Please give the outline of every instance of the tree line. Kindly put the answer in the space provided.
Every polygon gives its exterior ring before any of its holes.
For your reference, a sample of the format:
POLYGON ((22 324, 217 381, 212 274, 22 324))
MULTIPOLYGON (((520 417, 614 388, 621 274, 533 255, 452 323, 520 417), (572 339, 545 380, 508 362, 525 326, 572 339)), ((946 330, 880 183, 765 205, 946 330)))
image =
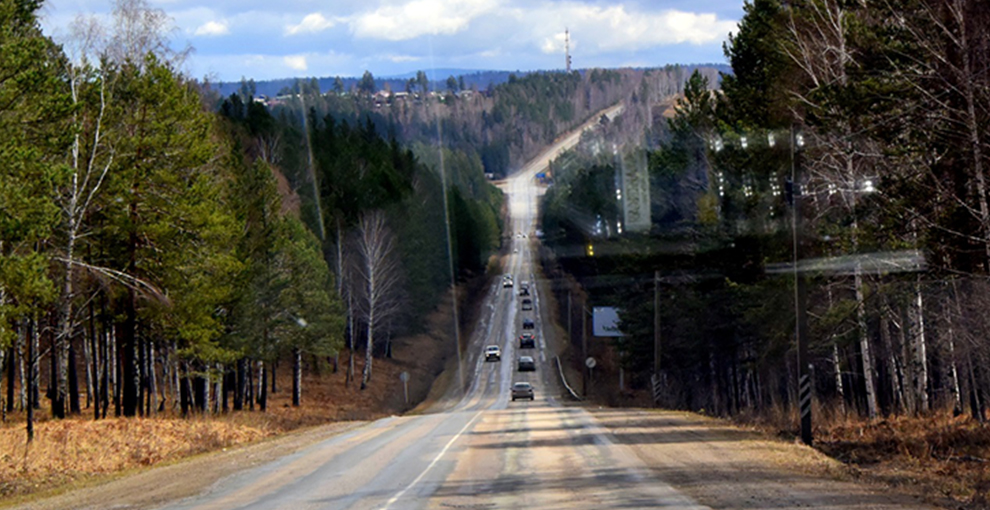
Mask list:
MULTIPOLYGON (((798 402, 795 333, 795 277, 806 285, 810 363, 814 366, 814 391, 829 413, 854 413, 871 419, 884 414, 915 414, 946 408, 984 421, 990 384, 986 364, 990 351, 986 342, 990 236, 985 169, 987 162, 988 78, 990 38, 982 29, 990 14, 980 2, 964 0, 917 0, 846 2, 831 0, 753 0, 724 49, 733 71, 722 76, 720 87, 698 73, 690 77, 672 116, 653 125, 660 147, 649 152, 652 227, 649 234, 594 240, 550 209, 543 222, 561 241, 611 245, 616 255, 563 261, 589 285, 594 275, 609 274, 629 285, 593 294, 604 303, 632 303, 621 315, 626 336, 614 343, 623 364, 643 386, 654 372, 654 324, 659 324, 664 405, 728 414, 795 410, 798 402), (654 316, 654 294, 659 295, 660 313, 654 316)), ((556 203, 578 205, 584 196, 601 193, 600 210, 621 217, 619 204, 608 187, 615 172, 613 162, 590 161, 577 167, 556 203)))
POLYGON ((0 187, 0 357, 3 417, 23 410, 31 439, 36 411, 42 408, 42 387, 53 417, 61 418, 90 409, 93 417, 226 412, 267 407, 277 367, 287 360, 293 373, 292 404, 301 403, 301 370, 330 362, 336 370, 339 352, 365 351, 362 387, 371 381, 372 355, 388 354, 391 334, 412 330, 449 285, 443 229, 445 193, 468 204, 451 214, 460 261, 461 275, 480 270, 498 239, 500 194, 488 185, 472 188, 463 183, 484 181, 478 166, 448 169, 452 183, 445 189, 441 178, 394 138, 385 137, 370 124, 339 122, 310 110, 299 116, 271 111, 249 97, 220 98, 205 84, 180 72, 184 52, 171 51, 169 18, 140 0, 119 0, 108 23, 80 16, 62 46, 41 32, 37 17, 40 1, 4 0, 0 3, 0 187))

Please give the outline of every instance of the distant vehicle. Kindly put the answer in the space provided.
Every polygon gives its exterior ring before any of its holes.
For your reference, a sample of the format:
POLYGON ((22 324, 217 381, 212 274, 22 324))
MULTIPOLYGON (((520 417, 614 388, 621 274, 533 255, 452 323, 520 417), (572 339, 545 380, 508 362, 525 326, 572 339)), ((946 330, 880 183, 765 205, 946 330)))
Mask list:
POLYGON ((525 329, 533 329, 535 328, 535 324, 533 320, 529 318, 527 318, 523 320, 522 324, 522 328, 525 329))
POLYGON ((518 361, 518 371, 535 371, 535 361, 532 357, 528 356, 521 356, 518 361))
POLYGON ((509 288, 513 287, 513 279, 511 275, 505 275, 503 276, 503 280, 502 282, 503 288, 509 288))
POLYGON ((495 345, 490 345, 486 347, 485 354, 485 361, 500 361, 501 357, 501 351, 499 346, 495 345))
POLYGON ((524 312, 525 311, 533 310, 533 303, 531 299, 527 298, 522 300, 521 308, 524 312))
POLYGON ((531 348, 535 348, 535 335, 532 333, 524 333, 519 336, 519 348, 522 349, 531 348))
POLYGON ((532 401, 534 400, 534 390, 532 385, 527 382, 515 382, 511 389, 511 395, 513 402, 517 399, 528 399, 532 401))
POLYGON ((519 296, 530 296, 529 289, 525 287, 520 287, 519 294, 519 296))
POLYGON ((520 287, 528 290, 530 286, 529 282, 527 281, 523 281, 520 283, 520 287))

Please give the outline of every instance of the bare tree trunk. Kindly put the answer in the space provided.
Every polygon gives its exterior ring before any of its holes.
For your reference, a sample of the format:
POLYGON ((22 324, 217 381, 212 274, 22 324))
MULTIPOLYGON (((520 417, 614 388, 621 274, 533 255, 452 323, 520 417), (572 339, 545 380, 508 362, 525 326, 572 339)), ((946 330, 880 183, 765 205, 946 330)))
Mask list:
MULTIPOLYGON (((869 419, 876 419, 878 415, 877 402, 875 386, 875 367, 872 356, 867 327, 865 299, 861 265, 857 262, 854 274, 854 285, 856 301, 857 323, 857 330, 859 339, 866 400, 869 419)), ((854 224, 853 229, 858 228, 854 224)))
POLYGON ((26 410, 26 425, 27 443, 32 442, 34 437, 34 398, 37 382, 36 374, 37 370, 36 358, 37 356, 37 325, 33 318, 29 323, 26 329, 28 349, 27 357, 28 359, 28 373, 27 377, 28 385, 28 404, 26 410))
POLYGON ((86 396, 86 407, 88 410, 93 403, 94 397, 94 383, 92 367, 93 357, 92 346, 94 333, 92 321, 92 303, 89 304, 89 320, 87 325, 86 334, 82 339, 84 364, 85 370, 86 396))
POLYGON ((375 318, 374 309, 372 308, 368 315, 368 318, 366 344, 365 363, 362 376, 361 389, 365 389, 371 378, 372 370, 373 355, 375 318))
POLYGON ((927 351, 927 345, 925 337, 925 327, 923 313, 923 299, 919 275, 914 284, 914 292, 907 309, 908 329, 912 354, 910 359, 913 390, 915 405, 914 413, 926 413, 929 409, 927 351))
MULTIPOLYGON (((76 354, 76 349, 69 342, 69 351, 67 363, 68 365, 68 400, 69 412, 74 415, 81 414, 79 390, 76 354)), ((87 343, 83 341, 84 346, 87 343)))
POLYGON ((259 379, 259 408, 263 413, 267 408, 267 398, 268 394, 266 380, 266 366, 264 361, 259 360, 258 364, 259 370, 258 381, 259 379))
POLYGON ((297 346, 293 350, 293 377, 292 400, 292 405, 296 407, 300 406, 301 394, 302 362, 302 352, 297 346))
POLYGON ((884 347, 888 352, 889 375, 891 388, 892 406, 893 412, 897 412, 903 408, 905 400, 901 385, 902 375, 902 371, 896 356, 896 351, 891 340, 890 327, 891 318, 888 307, 885 306, 880 321, 880 336, 884 347))
POLYGON ((20 379, 19 390, 20 410, 25 411, 30 404, 27 391, 28 385, 28 375, 26 371, 26 361, 27 353, 25 352, 27 341, 25 327, 22 327, 20 333, 17 337, 17 348, 19 364, 19 375, 20 379))
POLYGON ((157 379, 155 357, 156 359, 156 347, 154 341, 149 341, 149 345, 148 349, 149 353, 149 358, 148 363, 149 369, 148 373, 149 377, 149 386, 150 404, 149 415, 153 415, 157 414, 159 406, 158 383, 157 379))
MULTIPOLYGON (((958 361, 955 348, 955 340, 956 334, 955 321, 947 303, 945 309, 946 325, 946 342, 948 350, 948 362, 949 379, 951 383, 951 387, 954 415, 959 416, 963 411, 963 407, 961 399, 961 392, 958 368, 958 361)), ((953 296, 951 300, 954 304, 961 317, 961 311, 958 299, 956 299, 957 294, 956 283, 955 279, 950 279, 953 296)))
POLYGON ((0 422, 6 422, 7 418, 7 412, 6 403, 2 395, 3 383, 2 375, 6 366, 13 361, 7 359, 7 350, 4 349, 0 351, 0 422))
MULTIPOLYGON (((836 390, 839 401, 840 413, 846 415, 846 407, 844 387, 842 377, 841 367, 838 344, 836 339, 836 335, 831 335, 832 356, 832 360, 836 390)), ((833 296, 831 286, 827 286, 827 295, 830 310, 833 306, 833 296)))
POLYGON ((17 349, 12 345, 8 350, 7 361, 7 384, 6 391, 5 414, 14 412, 15 391, 14 392, 17 363, 17 349))

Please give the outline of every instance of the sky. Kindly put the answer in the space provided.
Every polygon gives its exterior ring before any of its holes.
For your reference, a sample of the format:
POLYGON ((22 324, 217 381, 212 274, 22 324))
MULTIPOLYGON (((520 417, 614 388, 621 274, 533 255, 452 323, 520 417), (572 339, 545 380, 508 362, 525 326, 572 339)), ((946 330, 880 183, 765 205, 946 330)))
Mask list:
MULTIPOLYGON (((722 44, 742 16, 742 0, 650 0, 636 1, 556 0, 273 0, 147 0, 151 7, 163 10, 173 21, 172 46, 193 48, 184 70, 195 78, 207 77, 214 81, 237 81, 244 77, 259 80, 294 77, 361 76, 366 69, 378 77, 394 76, 418 70, 442 69, 515 70, 551 70, 564 68, 565 30, 569 30, 573 68, 653 67, 676 63, 724 63, 722 44)), ((108 19, 112 0, 46 0, 41 13, 43 30, 61 42, 74 19, 81 14, 108 19)))

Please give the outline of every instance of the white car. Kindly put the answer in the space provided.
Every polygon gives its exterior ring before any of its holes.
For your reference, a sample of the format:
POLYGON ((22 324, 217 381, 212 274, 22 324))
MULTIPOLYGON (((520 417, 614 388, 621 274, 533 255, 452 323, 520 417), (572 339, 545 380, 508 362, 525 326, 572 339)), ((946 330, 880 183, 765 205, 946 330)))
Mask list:
POLYGON ((490 345, 486 347, 485 354, 485 361, 500 361, 501 357, 501 351, 499 346, 495 345, 490 345))

